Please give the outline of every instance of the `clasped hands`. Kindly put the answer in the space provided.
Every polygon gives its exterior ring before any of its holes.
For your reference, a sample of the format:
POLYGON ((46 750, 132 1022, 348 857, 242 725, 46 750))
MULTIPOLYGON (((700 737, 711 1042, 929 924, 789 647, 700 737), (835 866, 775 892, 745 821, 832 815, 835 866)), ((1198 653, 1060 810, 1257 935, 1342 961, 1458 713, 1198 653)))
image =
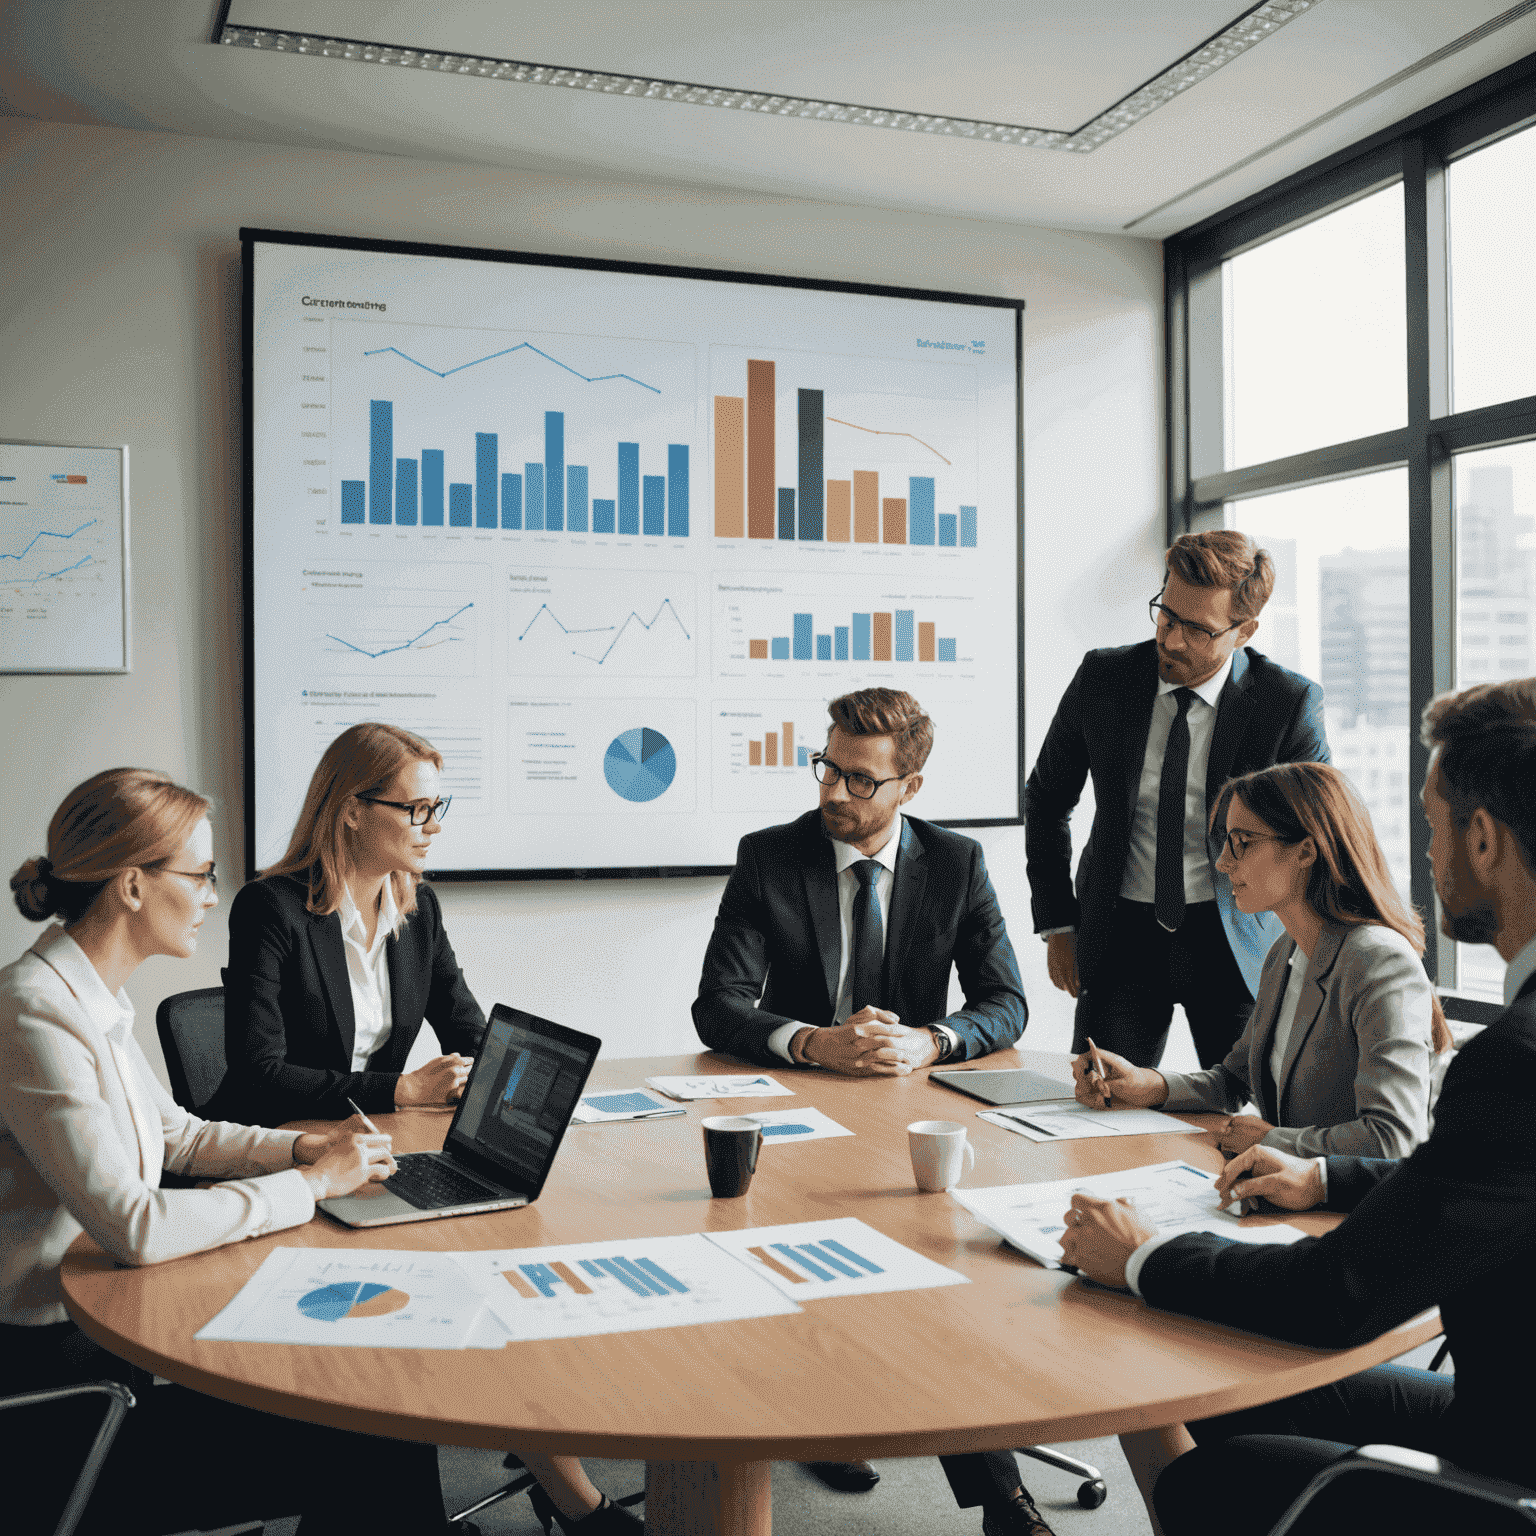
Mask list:
POLYGON ((300 1169, 316 1200, 352 1193, 366 1183, 384 1181, 397 1170, 391 1153, 392 1139, 388 1134, 369 1131, 360 1117, 354 1116, 328 1133, 301 1133, 293 1144, 293 1164, 300 1169))
POLYGON ((795 1039, 805 1060, 830 1071, 848 1076, 907 1075, 937 1058, 938 1048, 932 1031, 902 1025, 896 1013, 866 1005, 841 1025, 810 1029, 795 1039))
MULTIPOLYGON (((1157 1233, 1129 1199, 1110 1200, 1077 1193, 1063 1219, 1067 1227, 1061 1238, 1064 1263, 1103 1286, 1125 1289, 1127 1262, 1137 1248, 1157 1233)), ((1323 1198, 1322 1179, 1314 1159, 1302 1159, 1269 1147, 1253 1145, 1236 1155, 1219 1176, 1214 1190, 1219 1204, 1261 1197, 1284 1210, 1303 1211, 1320 1204, 1323 1198)))

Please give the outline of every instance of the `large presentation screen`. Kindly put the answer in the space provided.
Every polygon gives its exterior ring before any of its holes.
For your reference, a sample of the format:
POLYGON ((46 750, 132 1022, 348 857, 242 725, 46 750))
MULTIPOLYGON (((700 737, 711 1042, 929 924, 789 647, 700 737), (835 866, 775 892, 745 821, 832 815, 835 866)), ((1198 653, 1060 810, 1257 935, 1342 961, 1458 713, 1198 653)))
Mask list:
POLYGON ((245 230, 249 491, 248 861, 265 866, 283 851, 320 752, 349 723, 386 720, 420 734, 443 753, 451 812, 433 848, 432 874, 458 878, 712 870, 730 866, 743 833, 798 816, 817 801, 809 757, 825 744, 828 699, 875 684, 912 692, 936 721, 936 744, 911 812, 957 826, 1012 822, 1020 817, 1020 303, 1009 300, 245 230))

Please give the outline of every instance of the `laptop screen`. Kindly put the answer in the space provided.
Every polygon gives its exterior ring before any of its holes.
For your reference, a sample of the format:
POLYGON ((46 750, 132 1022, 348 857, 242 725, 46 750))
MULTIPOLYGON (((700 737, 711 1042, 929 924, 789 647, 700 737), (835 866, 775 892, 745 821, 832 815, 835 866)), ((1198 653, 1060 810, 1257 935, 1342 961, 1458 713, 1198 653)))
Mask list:
POLYGON ((500 1004, 495 1007, 462 1103, 448 1135, 448 1149, 471 1164, 489 1162, 485 1170, 532 1197, 541 1188, 599 1050, 600 1040, 500 1004))

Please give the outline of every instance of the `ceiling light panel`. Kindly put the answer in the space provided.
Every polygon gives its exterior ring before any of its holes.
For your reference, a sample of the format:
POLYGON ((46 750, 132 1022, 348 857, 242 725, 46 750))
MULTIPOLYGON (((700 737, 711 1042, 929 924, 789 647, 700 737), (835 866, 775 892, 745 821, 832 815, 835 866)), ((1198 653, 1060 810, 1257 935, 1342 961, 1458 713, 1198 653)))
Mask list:
POLYGON ((281 29, 225 24, 216 39, 222 45, 534 85, 560 87, 604 94, 1028 147, 1090 153, 1319 4, 1323 0, 1270 0, 1252 8, 1214 37, 1077 129, 1055 129, 938 115, 504 59, 416 49, 383 42, 338 38, 281 29))

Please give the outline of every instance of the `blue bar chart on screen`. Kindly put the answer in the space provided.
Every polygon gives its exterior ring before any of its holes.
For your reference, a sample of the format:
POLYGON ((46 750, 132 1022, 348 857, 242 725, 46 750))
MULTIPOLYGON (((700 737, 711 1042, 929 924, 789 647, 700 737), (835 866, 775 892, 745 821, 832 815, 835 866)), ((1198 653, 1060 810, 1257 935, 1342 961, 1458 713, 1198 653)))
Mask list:
POLYGON ((455 819, 433 843, 433 876, 457 879, 725 869, 742 834, 815 804, 810 758, 824 745, 830 699, 870 685, 913 692, 938 726, 917 814, 958 826, 1017 822, 1021 812, 1021 302, 499 253, 244 230, 250 355, 250 586, 248 858, 253 869, 277 857, 327 734, 362 720, 385 720, 422 735, 443 754, 455 819))

